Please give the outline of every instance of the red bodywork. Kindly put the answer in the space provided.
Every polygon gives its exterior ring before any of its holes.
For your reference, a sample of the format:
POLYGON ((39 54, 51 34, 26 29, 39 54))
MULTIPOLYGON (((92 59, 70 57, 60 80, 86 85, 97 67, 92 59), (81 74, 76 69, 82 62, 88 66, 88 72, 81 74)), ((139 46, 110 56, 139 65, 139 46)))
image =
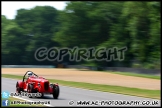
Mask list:
POLYGON ((50 84, 50 82, 46 79, 42 77, 38 76, 35 74, 34 75, 36 76, 32 76, 26 79, 25 76, 27 73, 27 71, 23 78, 23 80, 19 80, 17 83, 18 83, 19 87, 21 90, 22 91, 28 91, 28 85, 31 84, 33 85, 34 92, 36 93, 40 92, 39 93, 48 94, 52 94, 56 91, 53 91, 56 89, 53 89, 54 87, 59 86, 56 82, 56 84, 50 84))

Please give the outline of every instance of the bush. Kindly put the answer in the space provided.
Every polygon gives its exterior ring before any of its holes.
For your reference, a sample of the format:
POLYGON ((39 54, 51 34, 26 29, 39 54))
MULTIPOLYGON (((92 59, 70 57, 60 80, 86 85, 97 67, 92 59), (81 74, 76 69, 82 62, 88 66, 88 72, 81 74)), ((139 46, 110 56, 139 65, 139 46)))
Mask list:
POLYGON ((148 64, 144 64, 144 68, 147 69, 155 69, 155 65, 154 64, 146 63, 148 64))

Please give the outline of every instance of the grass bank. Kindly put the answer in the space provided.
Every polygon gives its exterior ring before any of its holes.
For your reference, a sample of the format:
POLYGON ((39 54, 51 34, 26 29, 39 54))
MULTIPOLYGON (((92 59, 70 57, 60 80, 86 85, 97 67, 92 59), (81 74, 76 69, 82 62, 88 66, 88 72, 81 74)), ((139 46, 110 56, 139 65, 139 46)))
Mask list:
MULTIPOLYGON (((107 73, 118 74, 128 76, 132 76, 145 78, 156 79, 160 80, 161 78, 161 76, 151 75, 145 74, 141 74, 128 72, 109 72, 107 73)), ((106 70, 106 72, 107 72, 107 71, 106 70)))

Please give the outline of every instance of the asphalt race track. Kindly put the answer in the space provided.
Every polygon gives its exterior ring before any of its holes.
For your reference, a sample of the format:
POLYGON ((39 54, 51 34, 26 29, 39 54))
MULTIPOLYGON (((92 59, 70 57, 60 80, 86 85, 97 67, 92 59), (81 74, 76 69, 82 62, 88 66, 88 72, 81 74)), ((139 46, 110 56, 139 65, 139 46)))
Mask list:
MULTIPOLYGON (((106 106, 110 106, 109 104, 114 102, 112 101, 123 101, 125 100, 130 102, 131 101, 140 101, 141 104, 143 100, 145 104, 146 107, 146 101, 150 101, 147 103, 151 104, 152 103, 149 103, 153 101, 153 99, 144 98, 132 96, 123 95, 119 94, 111 93, 101 92, 90 90, 81 89, 77 88, 62 86, 60 86, 60 95, 58 99, 53 99, 52 95, 45 95, 44 98, 34 98, 22 97, 20 98, 27 99, 33 101, 41 101, 45 102, 46 101, 50 101, 50 105, 52 106, 79 106, 79 104, 77 105, 77 102, 80 101, 87 101, 94 102, 93 105, 101 105, 101 103, 106 106), (94 103, 97 102, 99 103, 94 103)), ((16 84, 17 80, 5 78, 2 78, 2 82, 1 80, 2 86, 2 91, 14 92, 15 94, 16 88, 16 84)), ((155 100, 155 101, 159 101, 157 106, 160 106, 161 100, 155 100)), ((137 104, 131 104, 134 106, 137 104)), ((81 106, 85 106, 87 105, 83 105, 81 106)))

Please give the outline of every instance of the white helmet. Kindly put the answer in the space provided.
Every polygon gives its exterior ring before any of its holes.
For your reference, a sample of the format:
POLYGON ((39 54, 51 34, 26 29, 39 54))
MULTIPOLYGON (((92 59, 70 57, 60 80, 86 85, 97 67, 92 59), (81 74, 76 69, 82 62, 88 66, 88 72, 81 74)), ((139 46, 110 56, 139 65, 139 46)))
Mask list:
POLYGON ((28 76, 29 77, 33 75, 33 73, 29 71, 27 74, 28 76))

